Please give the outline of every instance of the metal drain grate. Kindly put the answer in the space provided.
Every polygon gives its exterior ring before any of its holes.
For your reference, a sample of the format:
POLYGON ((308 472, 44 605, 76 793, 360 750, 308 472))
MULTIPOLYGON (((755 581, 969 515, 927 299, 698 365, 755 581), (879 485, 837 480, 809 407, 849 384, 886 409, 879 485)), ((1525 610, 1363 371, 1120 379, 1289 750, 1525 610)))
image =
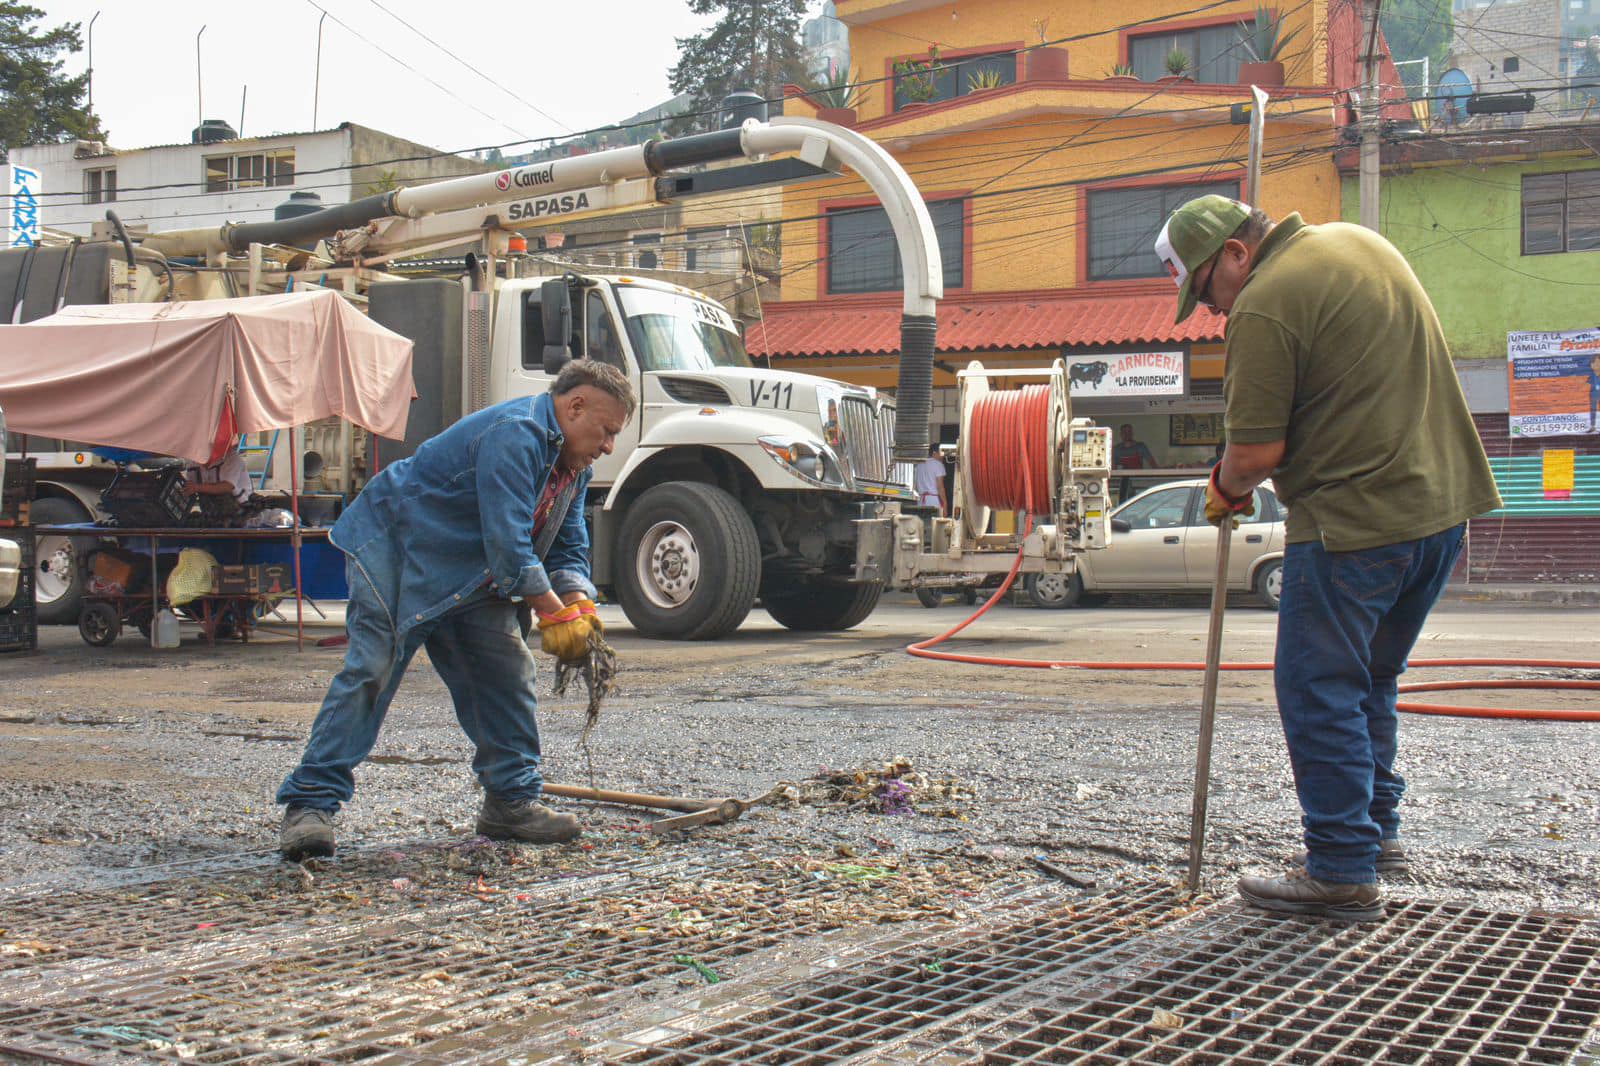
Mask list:
MULTIPOLYGON (((399 898, 392 888, 393 856, 369 856, 325 870, 307 887, 291 869, 240 874, 217 883, 192 877, 131 892, 66 894, 9 911, 0 951, 15 968, 0 975, 0 1054, 29 1054, 64 1061, 332 1062, 361 1060, 457 1062, 493 1047, 520 1047, 606 1009, 597 1002, 623 989, 661 982, 663 994, 680 989, 688 960, 731 977, 749 955, 849 926, 972 918, 994 902, 982 878, 958 864, 871 867, 792 856, 730 855, 713 862, 655 854, 605 866, 578 860, 566 871, 535 862, 501 866, 507 851, 471 855, 474 865, 445 862, 442 874, 410 866, 417 878, 399 898)), ((432 849, 426 858, 453 860, 452 849, 432 849)))
POLYGON ((618 1063, 830 1063, 860 1055, 862 1062, 1111 1063, 1259 1064, 1276 1063, 1565 1063, 1580 1051, 1600 1015, 1600 924, 1579 919, 1494 913, 1460 905, 1409 903, 1396 906, 1382 923, 1357 927, 1273 918, 1230 903, 1189 914, 1168 889, 1148 888, 1130 895, 1100 897, 993 934, 924 945, 920 958, 876 961, 839 975, 787 985, 735 1022, 688 1015, 604 1047, 618 1063))
POLYGON ((1600 1015, 1600 927, 1577 919, 1496 913, 1460 905, 1409 903, 1394 908, 1381 925, 1339 929, 1318 923, 1275 919, 1232 906, 1206 934, 1175 954, 1173 943, 1133 945, 1106 961, 1116 970, 1052 1004, 1038 1003, 969 1042, 987 1064, 1157 1062, 1260 1064, 1473 1063, 1566 1063, 1580 1050, 1600 1015))

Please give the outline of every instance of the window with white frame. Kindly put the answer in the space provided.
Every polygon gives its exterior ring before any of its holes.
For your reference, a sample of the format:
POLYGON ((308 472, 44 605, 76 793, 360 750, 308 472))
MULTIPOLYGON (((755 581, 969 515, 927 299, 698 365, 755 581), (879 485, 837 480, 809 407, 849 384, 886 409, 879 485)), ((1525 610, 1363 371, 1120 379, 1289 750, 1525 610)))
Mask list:
POLYGON ((1090 280, 1111 280, 1161 277, 1167 275, 1154 250, 1154 243, 1164 223, 1174 210, 1191 200, 1213 193, 1234 198, 1239 196, 1239 184, 1236 180, 1198 184, 1150 185, 1092 190, 1088 192, 1088 271, 1090 280))
POLYGON ((84 203, 95 204, 115 202, 117 198, 117 170, 113 167, 87 169, 83 172, 84 180, 84 203))
POLYGON ((255 188, 290 186, 295 182, 295 149, 278 149, 270 151, 244 154, 205 157, 204 164, 205 191, 209 193, 255 188))

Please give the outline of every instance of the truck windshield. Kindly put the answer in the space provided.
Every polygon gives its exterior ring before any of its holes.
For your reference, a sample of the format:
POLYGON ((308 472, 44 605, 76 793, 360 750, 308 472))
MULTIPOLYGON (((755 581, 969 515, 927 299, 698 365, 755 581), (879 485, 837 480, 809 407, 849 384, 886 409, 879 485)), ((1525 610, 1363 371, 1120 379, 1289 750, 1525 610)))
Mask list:
POLYGON ((619 287, 619 294, 630 341, 645 371, 704 370, 720 367, 751 367, 751 363, 732 318, 719 306, 683 295, 652 289, 619 287))

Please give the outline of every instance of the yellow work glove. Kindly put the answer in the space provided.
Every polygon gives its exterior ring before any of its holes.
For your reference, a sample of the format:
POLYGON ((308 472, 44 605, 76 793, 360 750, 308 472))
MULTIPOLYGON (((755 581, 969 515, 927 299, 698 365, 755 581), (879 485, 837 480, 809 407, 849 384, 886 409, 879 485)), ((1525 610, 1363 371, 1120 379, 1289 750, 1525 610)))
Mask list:
POLYGON ((564 662, 580 661, 589 651, 589 636, 594 626, 594 617, 583 613, 575 602, 564 607, 561 611, 553 613, 538 612, 538 625, 541 635, 541 646, 543 651, 564 662))
POLYGON ((1206 489, 1205 516, 1209 523, 1220 528, 1224 521, 1232 519, 1235 529, 1238 524, 1237 515, 1251 516, 1255 514, 1254 491, 1247 492, 1241 497, 1231 497, 1221 489, 1218 481, 1221 467, 1220 463, 1214 466, 1206 489))
POLYGON ((589 621, 591 627, 597 632, 604 633, 604 627, 598 616, 596 604, 590 598, 584 597, 571 602, 568 606, 577 608, 581 614, 589 621))

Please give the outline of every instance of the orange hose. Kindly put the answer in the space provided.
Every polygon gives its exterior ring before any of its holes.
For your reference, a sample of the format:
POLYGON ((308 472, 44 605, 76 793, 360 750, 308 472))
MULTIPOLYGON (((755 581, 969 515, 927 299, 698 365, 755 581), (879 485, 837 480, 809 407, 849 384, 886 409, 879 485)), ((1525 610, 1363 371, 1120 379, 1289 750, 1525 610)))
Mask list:
MULTIPOLYGON (((1021 509, 1021 503, 990 503, 991 499, 1039 501, 1032 487, 1046 484, 1044 465, 1020 459, 1024 454, 1036 459, 1027 443, 1030 425, 1045 426, 1048 415, 1048 394, 1045 386, 1027 386, 1017 392, 989 393, 974 408, 972 444, 968 448, 968 460, 973 463, 974 489, 986 505, 1021 509), (1041 407, 1029 392, 1036 389, 1045 396, 1041 407), (1021 495, 1008 495, 1020 482, 1021 495), (1005 402, 988 404, 1005 397, 1005 402)), ((981 618, 1010 591, 1024 558, 1021 547, 1001 587, 969 616, 940 635, 908 645, 905 651, 914 656, 939 661, 1019 668, 1150 671, 1204 671, 1204 662, 1097 661, 1023 659, 932 651, 981 618)), ((1399 702, 1396 709, 1403 712, 1461 717, 1590 722, 1600 720, 1600 710, 1494 708, 1399 702)), ((1543 679, 1413 682, 1398 686, 1400 693, 1471 689, 1600 690, 1600 681, 1543 679)), ((1600 661, 1496 658, 1410 659, 1409 668, 1507 667, 1600 670, 1600 661)), ((1219 668, 1226 671, 1272 671, 1272 662, 1223 662, 1219 668)), ((1022 533, 1024 540, 1031 531, 1034 514, 1048 511, 1048 500, 1043 507, 1031 507, 1022 533)))
POLYGON ((1043 385, 1026 385, 1017 390, 992 392, 980 397, 974 406, 969 429, 970 442, 967 453, 972 464, 972 482, 978 505, 1004 510, 1023 510, 1033 514, 1049 513, 1053 504, 1049 497, 1049 431, 1050 387, 1043 385))

